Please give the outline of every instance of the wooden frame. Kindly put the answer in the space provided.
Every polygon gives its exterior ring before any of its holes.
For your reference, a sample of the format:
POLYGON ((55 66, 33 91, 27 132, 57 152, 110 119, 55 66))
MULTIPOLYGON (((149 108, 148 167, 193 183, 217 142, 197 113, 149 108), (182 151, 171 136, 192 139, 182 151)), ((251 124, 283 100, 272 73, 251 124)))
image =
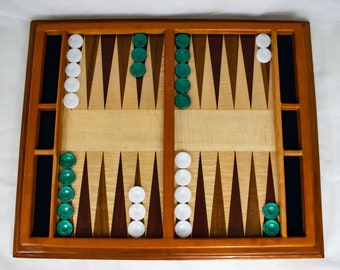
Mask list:
POLYGON ((33 21, 31 25, 22 126, 18 179, 14 245, 13 253, 15 257, 122 259, 215 259, 238 258, 282 258, 323 257, 323 245, 320 188, 316 112, 309 22, 216 21, 136 20, 102 20, 100 21, 33 21), (61 35, 61 55, 66 55, 68 34, 79 33, 84 35, 97 34, 132 34, 139 32, 164 35, 164 93, 163 182, 162 207, 163 236, 159 238, 97 238, 55 237, 56 210, 58 202, 56 197, 59 171, 58 158, 61 152, 62 124, 63 114, 62 105, 65 58, 60 57, 57 98, 55 103, 40 103, 46 35, 61 35), (271 78, 273 85, 274 119, 277 175, 281 212, 280 221, 282 228, 281 237, 247 237, 197 238, 181 239, 174 236, 174 192, 175 122, 174 87, 175 45, 174 41, 176 33, 205 34, 252 34, 267 33, 272 35, 272 48, 273 54, 271 78), (35 193, 35 160, 37 156, 53 156, 49 234, 45 237, 32 236, 35 193), (303 236, 287 236, 285 209, 284 157, 293 157, 301 159, 301 187, 303 236), (294 40, 295 68, 298 102, 284 103, 280 100, 280 84, 276 37, 276 35, 293 35, 294 40), (281 111, 294 111, 298 116, 298 126, 300 149, 283 149, 281 111), (55 111, 55 126, 53 147, 49 149, 37 149, 37 139, 39 132, 39 114, 40 110, 55 111))

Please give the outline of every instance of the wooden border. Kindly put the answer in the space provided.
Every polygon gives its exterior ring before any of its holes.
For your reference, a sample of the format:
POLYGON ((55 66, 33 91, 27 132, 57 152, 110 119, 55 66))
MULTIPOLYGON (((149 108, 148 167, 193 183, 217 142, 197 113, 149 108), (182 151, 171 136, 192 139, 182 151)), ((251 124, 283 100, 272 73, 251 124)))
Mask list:
MULTIPOLYGON (((156 20, 85 20, 83 21, 32 21, 27 64, 26 85, 23 109, 21 140, 19 159, 17 195, 13 255, 19 257, 68 258, 125 259, 215 259, 238 258, 309 258, 323 257, 323 247, 320 180, 316 112, 309 22, 242 21, 156 20), (164 237, 160 239, 57 238, 53 236, 54 225, 50 225, 50 237, 31 237, 32 219, 32 208, 34 204, 34 174, 35 138, 36 127, 38 123, 38 112, 41 108, 58 110, 61 102, 60 93, 56 104, 38 104, 37 91, 41 82, 42 52, 44 48, 42 41, 45 35, 73 33, 102 34, 112 32, 112 28, 117 34, 144 30, 151 34, 163 33, 165 37, 165 54, 172 53, 174 49, 173 41, 175 32, 203 33, 235 33, 274 32, 282 34, 293 34, 295 38, 296 61, 299 104, 281 104, 279 109, 299 110, 300 119, 300 132, 302 139, 302 151, 282 151, 284 156, 302 156, 302 191, 304 215, 305 237, 253 238, 193 239, 173 239, 173 198, 174 138, 173 71, 174 59, 165 58, 165 65, 171 72, 165 73, 165 95, 166 101, 164 107, 164 127, 170 130, 164 136, 164 182, 164 223, 168 224, 164 229, 164 237)), ((52 154, 55 161, 58 154, 58 139, 53 150, 41 150, 41 154, 52 154)), ((52 190, 54 192, 57 180, 56 164, 54 164, 52 190)), ((59 131, 60 113, 56 112, 56 135, 59 131)), ((56 206, 52 201, 51 206, 52 214, 56 206)), ((62 59, 60 70, 64 68, 62 59)), ((279 123, 281 119, 276 115, 276 119, 279 123)))

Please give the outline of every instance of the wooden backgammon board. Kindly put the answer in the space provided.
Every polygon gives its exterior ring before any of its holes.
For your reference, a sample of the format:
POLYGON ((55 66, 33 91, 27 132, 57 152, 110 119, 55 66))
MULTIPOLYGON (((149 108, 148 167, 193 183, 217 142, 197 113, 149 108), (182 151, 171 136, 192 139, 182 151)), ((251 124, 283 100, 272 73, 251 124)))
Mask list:
POLYGON ((195 259, 323 257, 323 247, 317 127, 309 22, 168 20, 95 20, 91 21, 34 21, 31 25, 20 151, 14 244, 14 257, 125 259, 195 259))

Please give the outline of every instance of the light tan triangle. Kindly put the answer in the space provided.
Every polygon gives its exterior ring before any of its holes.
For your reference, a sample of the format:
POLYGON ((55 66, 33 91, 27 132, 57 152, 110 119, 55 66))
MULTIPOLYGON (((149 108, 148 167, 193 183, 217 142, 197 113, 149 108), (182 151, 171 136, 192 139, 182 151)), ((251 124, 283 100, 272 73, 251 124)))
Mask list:
POLYGON ((94 228, 95 219, 96 215, 96 210, 98 195, 99 182, 100 178, 100 174, 102 158, 102 152, 98 151, 92 151, 87 153, 88 175, 89 193, 90 202, 91 216, 91 222, 92 232, 94 228))
MULTIPOLYGON (((229 224, 229 218, 230 208, 231 198, 232 184, 233 176, 234 156, 234 152, 219 152, 219 156, 221 175, 221 181, 224 204, 225 224, 229 224)), ((228 225, 227 228, 225 229, 228 229, 228 225)))
POLYGON ((121 100, 119 72, 118 50, 118 43, 116 40, 113 50, 113 54, 111 67, 110 74, 110 80, 109 80, 107 96, 106 107, 107 110, 120 110, 121 108, 121 100))
POLYGON ((239 39, 238 60, 237 70, 236 81, 235 102, 235 109, 250 109, 250 106, 247 82, 246 74, 243 56, 242 48, 241 39, 239 39))
POLYGON ((107 197, 108 215, 109 227, 111 231, 112 226, 113 212, 116 193, 116 188, 118 171, 120 152, 116 151, 117 152, 104 152, 105 169, 106 185, 107 197))
POLYGON ((231 110, 234 108, 233 104, 232 91, 231 87, 229 71, 227 58, 227 54, 225 49, 225 40, 223 37, 222 41, 222 45, 221 64, 221 68, 220 85, 218 101, 218 109, 221 110, 231 110))
POLYGON ((216 109, 217 107, 215 95, 214 82, 213 77, 213 73, 210 54, 209 43, 207 38, 206 41, 205 61, 203 75, 202 92, 201 105, 201 109, 216 109))
MULTIPOLYGON (((138 101, 137 90, 136 79, 130 72, 130 68, 131 66, 134 62, 130 54, 128 62, 128 70, 126 76, 125 88, 124 95, 122 98, 123 99, 123 103, 122 107, 124 110, 129 109, 134 109, 132 110, 138 109, 138 101)), ((133 46, 132 41, 130 47, 130 52, 133 50, 133 46)))
POLYGON ((191 103, 189 108, 187 109, 191 110, 200 109, 199 94, 198 90, 197 77, 195 65, 195 60, 193 48, 192 39, 191 40, 189 49, 190 53, 190 58, 188 62, 188 64, 190 68, 191 71, 189 76, 186 78, 190 81, 191 87, 188 93, 191 99, 191 103))
POLYGON ((265 87, 263 79, 262 72, 261 64, 256 58, 254 61, 253 87, 252 96, 252 101, 251 108, 254 110, 266 110, 267 108, 267 103, 265 91, 265 87))
POLYGON ((104 109, 104 101, 103 84, 102 63, 101 39, 99 39, 99 42, 97 52, 96 62, 95 64, 93 78, 91 92, 89 99, 89 109, 96 110, 100 110, 104 109))
POLYGON ((139 108, 148 110, 149 109, 155 109, 155 103, 154 88, 152 71, 151 54, 151 46, 147 46, 147 58, 145 59, 145 63, 146 71, 143 77, 143 80, 141 89, 141 93, 140 104, 139 108))
POLYGON ((251 161, 251 157, 252 153, 244 151, 245 152, 236 152, 236 154, 238 173, 239 183, 242 211, 243 225, 245 229, 246 227, 247 213, 248 201, 249 187, 250 177, 251 161))

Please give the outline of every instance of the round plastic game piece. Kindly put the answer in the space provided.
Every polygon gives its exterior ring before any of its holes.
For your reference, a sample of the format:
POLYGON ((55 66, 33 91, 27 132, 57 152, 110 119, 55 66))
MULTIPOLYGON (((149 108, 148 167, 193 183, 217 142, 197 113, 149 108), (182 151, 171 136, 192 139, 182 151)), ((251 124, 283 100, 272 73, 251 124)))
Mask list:
POLYGON ((70 185, 74 182, 75 178, 75 175, 73 171, 69 169, 66 169, 62 170, 59 174, 59 178, 58 178, 60 182, 64 185, 70 185))
POLYGON ((131 55, 132 59, 136 62, 141 62, 145 60, 147 55, 146 50, 142 48, 136 48, 132 50, 131 55))
POLYGON ((136 220, 140 220, 144 218, 146 214, 146 210, 143 204, 137 203, 133 204, 132 204, 129 209, 129 215, 131 219, 136 220))
POLYGON ((266 204, 265 204, 263 208, 263 212, 264 216, 268 219, 273 219, 277 218, 280 212, 279 206, 276 203, 270 202, 266 204))
POLYGON ((73 231, 73 227, 72 223, 68 220, 62 220, 57 223, 57 231, 58 235, 63 236, 69 236, 73 231))
POLYGON ((68 41, 68 45, 72 48, 78 48, 82 47, 83 43, 83 41, 84 41, 82 36, 78 34, 71 34, 73 35, 69 36, 68 41))
POLYGON ((178 220, 188 220, 186 219, 190 218, 192 211, 191 213, 191 209, 189 205, 184 203, 179 203, 181 204, 176 205, 174 212, 175 216, 178 220))
POLYGON ((132 41, 132 42, 135 47, 140 47, 138 48, 144 47, 147 43, 148 39, 147 35, 146 35, 142 33, 138 33, 134 35, 133 34, 132 41))
POLYGON ((78 77, 81 71, 81 68, 79 64, 75 63, 70 63, 66 66, 65 71, 66 75, 69 77, 78 77))
POLYGON ((77 94, 73 93, 69 93, 65 95, 63 99, 63 103, 65 107, 69 109, 73 109, 78 106, 79 102, 79 96, 78 98, 77 94))
POLYGON ((136 203, 141 203, 145 198, 145 192, 143 188, 139 186, 133 186, 129 191, 128 196, 131 202, 136 203))
POLYGON ((75 63, 80 61, 82 57, 82 53, 80 49, 76 48, 73 48, 69 49, 66 55, 67 60, 70 62, 75 62, 75 63))
POLYGON ((272 54, 270 50, 266 48, 261 48, 257 51, 256 56, 258 61, 262 63, 267 63, 271 60, 272 56, 272 54))
POLYGON ((191 180, 191 173, 186 169, 181 169, 177 170, 174 176, 175 182, 180 186, 184 186, 189 184, 191 180))
POLYGON ((191 71, 189 65, 185 63, 180 63, 175 66, 175 72, 177 76, 177 77, 182 78, 188 77, 189 76, 191 71))
POLYGON ((174 101, 176 106, 180 109, 185 109, 189 107, 191 103, 191 99, 190 96, 185 93, 180 93, 175 96, 175 101, 174 101))
POLYGON ((68 219, 72 217, 74 213, 74 210, 71 204, 67 203, 61 203, 58 207, 57 211, 58 215, 61 219, 68 219))
POLYGON ((175 225, 175 229, 176 235, 180 237, 181 238, 185 238, 191 235, 192 231, 192 225, 187 221, 182 221, 184 220, 180 221, 175 225))
POLYGON ((68 169, 73 167, 74 166, 76 162, 76 158, 74 154, 70 152, 66 152, 62 154, 61 154, 59 159, 59 163, 64 169, 68 169))
POLYGON ((188 187, 180 186, 175 191, 174 195, 177 202, 181 203, 185 203, 189 202, 189 201, 191 197, 191 192, 189 188, 188 187))
POLYGON ((175 54, 175 58, 177 62, 182 63, 188 62, 190 58, 190 51, 186 49, 180 49, 176 50, 175 54))
POLYGON ((178 78, 175 82, 175 88, 177 92, 182 93, 187 93, 190 89, 191 85, 190 81, 186 78, 178 78))
POLYGON ((71 93, 72 92, 76 92, 78 91, 80 87, 80 83, 78 79, 73 77, 69 77, 71 78, 67 78, 64 83, 64 88, 66 91, 71 93))
POLYGON ((179 168, 184 169, 189 167, 191 163, 191 156, 186 152, 180 152, 176 154, 175 159, 175 165, 179 168))
POLYGON ((146 70, 146 68, 144 64, 142 63, 136 63, 138 62, 134 63, 130 66, 130 73, 133 75, 131 76, 137 77, 135 78, 141 77, 145 74, 146 70))
POLYGON ((71 202, 75 195, 73 188, 69 186, 64 186, 60 188, 58 192, 58 197, 61 202, 71 202))
POLYGON ((128 234, 133 237, 136 238, 140 237, 144 234, 145 230, 145 226, 144 225, 141 221, 135 220, 128 225, 128 234))
POLYGON ((269 35, 267 34, 261 33, 263 34, 260 34, 256 36, 256 41, 255 39, 256 45, 260 48, 265 48, 269 47, 271 43, 271 39, 269 35))
POLYGON ((175 43, 178 48, 187 48, 189 46, 190 42, 190 36, 186 34, 180 34, 176 35, 175 39, 175 43))
POLYGON ((263 230, 266 235, 269 236, 276 236, 280 231, 280 227, 279 223, 275 220, 267 220, 264 224, 263 230))

